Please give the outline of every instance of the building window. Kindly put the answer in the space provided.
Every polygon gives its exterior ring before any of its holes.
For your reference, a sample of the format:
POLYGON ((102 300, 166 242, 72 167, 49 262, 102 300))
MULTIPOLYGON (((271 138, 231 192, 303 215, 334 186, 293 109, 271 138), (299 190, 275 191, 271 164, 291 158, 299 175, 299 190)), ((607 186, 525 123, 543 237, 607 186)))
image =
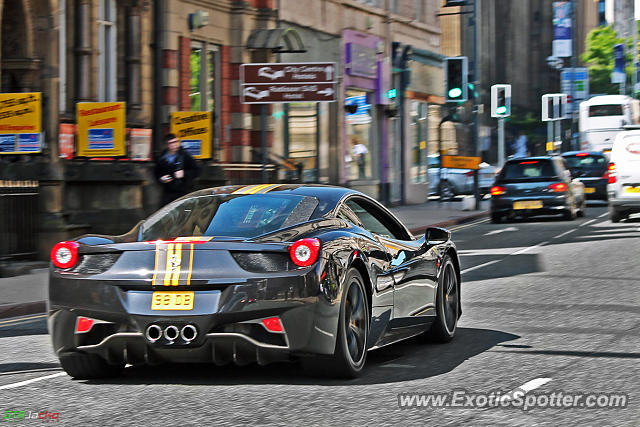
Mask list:
POLYGON ((217 93, 216 87, 218 68, 218 50, 216 46, 197 41, 192 43, 190 59, 190 88, 189 95, 191 111, 215 111, 217 93))
POLYGON ((98 33, 99 52, 98 95, 98 99, 103 102, 116 100, 116 65, 117 61, 116 56, 116 2, 113 0, 99 0, 98 33))
POLYGON ((601 26, 605 26, 607 25, 606 16, 606 4, 605 0, 599 0, 598 3, 598 11, 599 25, 601 26))

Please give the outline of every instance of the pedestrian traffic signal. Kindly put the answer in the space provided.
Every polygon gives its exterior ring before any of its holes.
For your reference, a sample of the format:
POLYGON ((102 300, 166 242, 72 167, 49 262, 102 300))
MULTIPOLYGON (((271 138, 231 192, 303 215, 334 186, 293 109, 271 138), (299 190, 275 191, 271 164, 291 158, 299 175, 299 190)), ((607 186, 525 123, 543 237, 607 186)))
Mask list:
POLYGON ((491 116, 499 118, 507 117, 511 115, 511 85, 505 84, 500 84, 498 85, 493 85, 491 88, 491 116))
POLYGON ((467 101, 468 97, 468 61, 467 57, 450 57, 445 59, 445 79, 445 101, 458 103, 467 101))

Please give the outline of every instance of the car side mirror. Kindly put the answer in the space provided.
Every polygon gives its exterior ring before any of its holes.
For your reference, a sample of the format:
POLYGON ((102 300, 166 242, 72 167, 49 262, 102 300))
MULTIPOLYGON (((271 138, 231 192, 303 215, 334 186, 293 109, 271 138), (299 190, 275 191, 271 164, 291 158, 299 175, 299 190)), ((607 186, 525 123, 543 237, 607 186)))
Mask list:
POLYGON ((437 227, 429 227, 425 232, 425 244, 428 246, 433 246, 437 245, 442 244, 450 240, 451 234, 449 230, 443 228, 437 227))

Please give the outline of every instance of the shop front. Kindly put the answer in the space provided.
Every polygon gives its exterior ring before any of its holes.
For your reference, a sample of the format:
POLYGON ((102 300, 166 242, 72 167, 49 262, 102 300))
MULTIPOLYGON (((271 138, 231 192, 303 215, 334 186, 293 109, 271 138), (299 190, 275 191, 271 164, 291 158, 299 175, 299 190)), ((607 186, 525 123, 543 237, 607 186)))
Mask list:
POLYGON ((351 30, 344 30, 342 34, 344 71, 343 80, 344 105, 343 160, 342 183, 377 198, 383 195, 387 179, 387 120, 383 113, 386 102, 386 89, 389 83, 389 70, 384 67, 383 56, 384 44, 381 38, 351 30))

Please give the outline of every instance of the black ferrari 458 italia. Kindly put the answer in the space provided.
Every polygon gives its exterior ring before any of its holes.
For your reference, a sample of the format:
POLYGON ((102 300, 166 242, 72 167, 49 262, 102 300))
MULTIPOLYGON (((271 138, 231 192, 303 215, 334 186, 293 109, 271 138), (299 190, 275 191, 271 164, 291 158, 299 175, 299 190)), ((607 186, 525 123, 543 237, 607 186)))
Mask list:
POLYGON ((166 362, 259 363, 295 359, 301 360, 305 369, 332 376, 355 377, 362 371, 368 351, 418 334, 445 343, 453 338, 460 313, 460 269, 456 249, 447 230, 431 227, 417 240, 392 213, 371 198, 359 192, 337 186, 274 185, 227 186, 194 192, 166 206, 122 236, 89 235, 56 244, 52 250, 49 292, 49 327, 55 351, 66 373, 78 379, 117 376, 127 364, 156 364, 166 362))

